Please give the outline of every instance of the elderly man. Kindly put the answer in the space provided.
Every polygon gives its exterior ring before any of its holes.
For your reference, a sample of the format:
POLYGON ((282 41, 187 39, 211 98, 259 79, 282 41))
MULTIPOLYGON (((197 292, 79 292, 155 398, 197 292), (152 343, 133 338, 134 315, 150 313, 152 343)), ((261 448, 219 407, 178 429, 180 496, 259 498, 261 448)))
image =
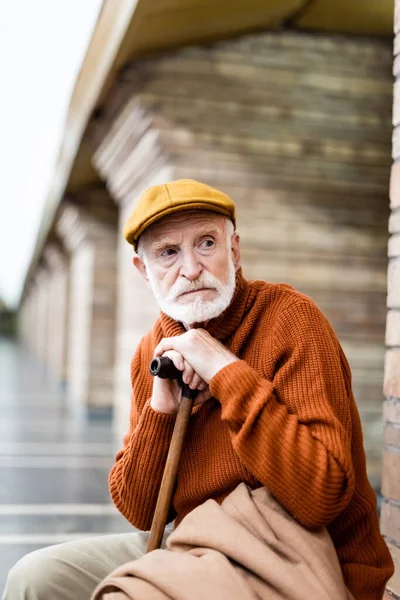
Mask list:
MULTIPOLYGON (((304 527, 314 529, 326 526, 336 549, 346 584, 356 600, 377 600, 383 596, 385 584, 393 571, 393 562, 379 530, 374 494, 367 479, 360 420, 352 394, 350 368, 332 328, 311 300, 288 285, 245 280, 241 273, 239 237, 235 230, 235 208, 231 199, 219 191, 195 181, 181 180, 146 190, 128 221, 123 232, 136 251, 132 261, 154 293, 162 315, 141 342, 131 364, 132 396, 130 428, 110 475, 110 491, 117 508, 137 528, 146 532, 150 528, 179 401, 179 390, 176 381, 152 379, 147 368, 153 356, 169 356, 183 375, 183 381, 199 391, 189 426, 170 515, 177 522, 210 497, 220 502, 243 481, 252 489, 265 485, 282 506, 304 527)), ((146 534, 136 533, 63 544, 28 555, 11 570, 5 598, 49 598, 82 600, 89 597, 98 582, 117 566, 139 556, 145 551, 146 534)))

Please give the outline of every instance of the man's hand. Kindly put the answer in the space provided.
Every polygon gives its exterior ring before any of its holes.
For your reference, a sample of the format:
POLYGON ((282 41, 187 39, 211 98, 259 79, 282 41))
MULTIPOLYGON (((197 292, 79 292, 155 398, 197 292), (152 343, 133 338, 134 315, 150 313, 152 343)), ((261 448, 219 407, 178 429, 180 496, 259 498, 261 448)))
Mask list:
MULTIPOLYGON (((174 337, 162 339, 155 350, 155 357, 167 355, 172 351, 180 355, 180 359, 176 358, 177 362, 173 362, 183 373, 183 379, 185 383, 191 382, 193 377, 197 376, 199 380, 204 382, 208 385, 213 377, 224 367, 239 359, 229 351, 219 342, 212 337, 209 333, 202 329, 192 329, 181 335, 174 337), (178 363, 181 358, 184 363, 178 363), (187 380, 190 374, 190 381, 187 380)), ((197 385, 193 389, 196 389, 197 385)))
MULTIPOLYGON (((150 405, 155 410, 167 414, 176 414, 178 410, 181 393, 179 384, 176 380, 164 379, 155 376, 153 384, 153 391, 150 405)), ((195 405, 200 404, 210 398, 210 395, 207 384, 196 374, 194 370, 183 358, 178 352, 172 351, 168 351, 162 354, 171 359, 178 370, 182 372, 183 381, 188 384, 191 389, 197 389, 199 392, 194 403, 195 405)))

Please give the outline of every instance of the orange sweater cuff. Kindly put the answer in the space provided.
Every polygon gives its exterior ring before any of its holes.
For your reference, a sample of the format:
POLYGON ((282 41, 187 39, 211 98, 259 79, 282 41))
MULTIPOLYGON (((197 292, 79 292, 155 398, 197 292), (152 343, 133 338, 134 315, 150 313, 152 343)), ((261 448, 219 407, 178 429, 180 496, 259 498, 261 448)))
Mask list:
POLYGON ((132 524, 140 530, 150 530, 159 488, 176 418, 176 416, 158 412, 152 409, 148 400, 144 406, 137 426, 129 439, 126 447, 116 461, 110 474, 109 483, 111 495, 117 507, 132 524))
POLYGON ((164 428, 170 428, 171 432, 172 432, 176 418, 176 414, 169 414, 163 413, 152 408, 149 399, 144 406, 141 417, 139 422, 143 425, 145 429, 149 428, 151 430, 157 429, 161 426, 164 428))

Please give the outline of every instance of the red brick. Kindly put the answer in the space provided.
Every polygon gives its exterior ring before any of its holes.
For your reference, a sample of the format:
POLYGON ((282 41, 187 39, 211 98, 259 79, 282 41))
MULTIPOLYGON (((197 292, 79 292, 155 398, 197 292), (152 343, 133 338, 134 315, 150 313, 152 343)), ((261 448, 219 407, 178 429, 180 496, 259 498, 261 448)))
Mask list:
POLYGON ((400 452, 390 448, 384 448, 382 456, 382 495, 393 500, 400 501, 400 452))
POLYGON ((390 205, 392 209, 400 207, 400 163, 396 163, 392 165, 390 184, 390 205))
POLYGON ((391 502, 390 500, 384 500, 382 504, 381 513, 380 525, 382 534, 387 537, 400 543, 400 504, 391 502))
POLYGON ((387 304, 388 308, 400 308, 400 259, 392 259, 389 261, 388 272, 388 289, 387 304))

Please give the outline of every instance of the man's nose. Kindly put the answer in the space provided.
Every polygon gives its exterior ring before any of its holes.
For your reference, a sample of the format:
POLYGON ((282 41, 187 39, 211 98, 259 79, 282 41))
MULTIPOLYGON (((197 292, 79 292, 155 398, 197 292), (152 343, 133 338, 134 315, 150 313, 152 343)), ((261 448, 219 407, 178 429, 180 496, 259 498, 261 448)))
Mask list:
POLYGON ((182 262, 180 271, 181 275, 186 277, 187 279, 192 280, 196 279, 200 274, 203 268, 197 256, 193 249, 186 249, 182 254, 182 262))

